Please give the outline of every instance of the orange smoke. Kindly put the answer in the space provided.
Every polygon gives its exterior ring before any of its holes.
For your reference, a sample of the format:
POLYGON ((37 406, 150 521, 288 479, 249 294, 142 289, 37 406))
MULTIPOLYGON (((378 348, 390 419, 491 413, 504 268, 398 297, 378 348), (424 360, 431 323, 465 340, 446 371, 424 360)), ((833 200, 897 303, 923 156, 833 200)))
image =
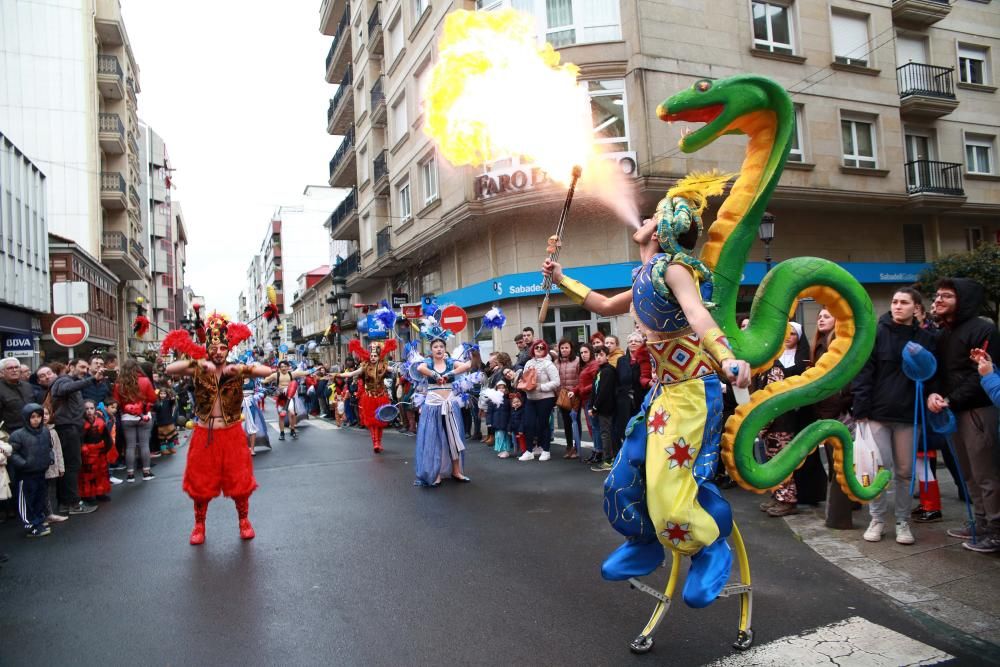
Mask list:
POLYGON ((596 154, 588 93, 577 81, 578 68, 571 64, 559 65, 560 57, 548 43, 538 46, 534 17, 512 10, 477 12, 458 10, 447 16, 439 46, 440 57, 434 67, 427 92, 425 132, 438 144, 441 154, 454 165, 484 165, 501 158, 519 156, 541 167, 553 178, 564 182, 569 181, 573 165, 583 165, 585 179, 588 172, 587 166, 596 154))

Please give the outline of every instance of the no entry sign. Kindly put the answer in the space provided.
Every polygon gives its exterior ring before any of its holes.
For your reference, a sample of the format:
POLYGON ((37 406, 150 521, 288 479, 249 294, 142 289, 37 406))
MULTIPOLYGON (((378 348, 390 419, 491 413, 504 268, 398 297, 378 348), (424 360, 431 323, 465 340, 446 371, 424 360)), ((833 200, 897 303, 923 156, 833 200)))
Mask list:
POLYGON ((468 322, 468 317, 464 309, 454 305, 446 306, 441 312, 440 317, 441 327, 454 333, 457 334, 465 328, 468 322))
POLYGON ((89 327, 86 321, 81 317, 74 315, 63 315, 55 320, 52 325, 51 334, 54 342, 64 347, 71 348, 83 343, 87 338, 89 334, 89 327))

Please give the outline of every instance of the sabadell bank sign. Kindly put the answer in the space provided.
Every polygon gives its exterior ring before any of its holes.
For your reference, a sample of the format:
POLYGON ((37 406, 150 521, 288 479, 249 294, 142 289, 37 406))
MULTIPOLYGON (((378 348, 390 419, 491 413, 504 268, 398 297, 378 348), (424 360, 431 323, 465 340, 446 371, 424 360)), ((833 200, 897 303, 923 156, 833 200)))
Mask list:
MULTIPOLYGON (((474 183, 475 198, 479 200, 486 199, 506 194, 523 192, 546 185, 552 182, 548 175, 543 169, 530 165, 518 165, 487 172, 476 177, 474 183)), ((604 159, 615 160, 626 176, 638 177, 638 165, 635 151, 611 153, 604 155, 604 159)))

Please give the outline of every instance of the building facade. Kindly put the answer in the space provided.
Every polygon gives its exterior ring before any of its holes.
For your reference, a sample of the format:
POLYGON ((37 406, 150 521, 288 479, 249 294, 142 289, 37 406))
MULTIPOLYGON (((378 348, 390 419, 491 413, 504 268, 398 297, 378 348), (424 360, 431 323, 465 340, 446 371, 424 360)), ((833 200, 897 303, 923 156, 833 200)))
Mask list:
MULTIPOLYGON (((769 208, 778 222, 770 250, 775 260, 798 256, 821 256, 844 265, 869 290, 879 310, 885 309, 894 287, 912 282, 930 259, 997 240, 1000 233, 1000 170, 996 167, 1000 114, 996 57, 1000 44, 996 7, 980 1, 882 0, 725 0, 688 3, 486 0, 431 3, 420 0, 360 1, 327 0, 321 4, 320 31, 334 38, 326 61, 326 81, 339 84, 329 103, 327 132, 345 137, 330 161, 329 184, 353 190, 326 222, 332 237, 352 244, 347 287, 365 304, 396 294, 427 295, 466 308, 473 323, 492 305, 504 307, 511 329, 536 324, 540 300, 540 268, 566 189, 532 179, 532 167, 513 160, 476 169, 448 166, 421 130, 423 91, 437 55, 434 47, 446 14, 456 9, 493 10, 513 6, 536 16, 539 36, 555 44, 564 62, 575 63, 590 94, 593 114, 633 182, 639 212, 648 216, 673 180, 692 170, 740 168, 746 138, 725 137, 690 157, 676 149, 683 128, 660 122, 654 110, 661 101, 698 81, 749 72, 770 76, 789 90, 796 108, 795 144, 769 208)), ((630 285, 630 272, 638 258, 629 226, 582 190, 573 204, 561 259, 578 279, 612 293, 630 285)), ((632 327, 629 317, 606 322, 556 295, 541 332, 547 340, 583 338, 597 328, 626 334, 632 327)), ((764 244, 753 251, 744 277, 747 308, 764 269, 764 244)), ((812 323, 818 305, 808 303, 799 316, 812 323)))
POLYGON ((0 133, 0 337, 0 354, 18 358, 36 368, 39 358, 41 330, 41 316, 50 312, 49 265, 46 186, 44 174, 4 135, 0 133))
POLYGON ((116 277, 115 313, 104 313, 114 324, 116 333, 111 348, 128 350, 131 318, 125 304, 144 294, 142 287, 148 282, 149 254, 140 214, 141 204, 138 192, 141 178, 137 108, 139 72, 121 14, 119 0, 94 0, 58 3, 34 3, 1 0, 0 9, 4 18, 0 64, 3 69, 0 114, 0 129, 47 174, 48 232, 73 245, 86 264, 95 259, 116 277))
POLYGON ((266 233, 259 253, 252 258, 247 271, 247 284, 244 291, 248 316, 247 321, 256 319, 251 326, 254 332, 255 344, 263 347, 269 342, 276 347, 283 343, 287 345, 290 341, 290 327, 286 327, 284 322, 273 323, 257 317, 262 312, 268 300, 267 292, 269 287, 274 287, 278 311, 283 319, 285 312, 285 299, 284 266, 282 254, 282 220, 276 215, 268 224, 266 233))
POLYGON ((329 265, 323 265, 299 276, 296 292, 293 296, 291 317, 291 343, 296 346, 313 344, 307 355, 326 364, 333 362, 334 352, 330 339, 325 336, 330 324, 330 304, 326 301, 330 296, 332 285, 332 275, 329 265))

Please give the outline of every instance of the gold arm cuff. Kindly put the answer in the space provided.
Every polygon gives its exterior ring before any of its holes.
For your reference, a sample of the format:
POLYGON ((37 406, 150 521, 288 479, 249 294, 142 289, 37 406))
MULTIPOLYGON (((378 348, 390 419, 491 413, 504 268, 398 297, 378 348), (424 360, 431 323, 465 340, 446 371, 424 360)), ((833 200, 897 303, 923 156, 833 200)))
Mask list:
POLYGON ((705 351, 720 368, 724 362, 735 358, 728 341, 725 335, 721 329, 717 327, 713 327, 707 331, 701 342, 702 347, 705 351))
POLYGON ((582 306, 588 295, 593 291, 588 287, 577 281, 564 275, 558 285, 561 291, 575 303, 582 306))

